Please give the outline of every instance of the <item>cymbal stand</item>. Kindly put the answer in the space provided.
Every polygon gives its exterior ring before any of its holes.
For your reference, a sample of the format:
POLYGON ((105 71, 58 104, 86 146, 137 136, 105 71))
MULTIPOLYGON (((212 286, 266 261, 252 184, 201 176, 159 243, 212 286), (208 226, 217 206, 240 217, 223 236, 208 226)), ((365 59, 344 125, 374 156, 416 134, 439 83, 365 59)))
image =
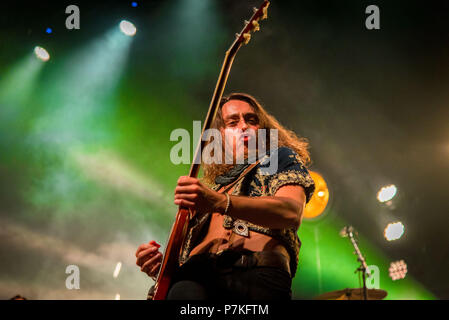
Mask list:
MULTIPOLYGON (((361 272, 362 274, 363 288, 363 294, 364 300, 367 300, 367 294, 366 279, 367 271, 368 267, 366 261, 363 256, 358 246, 357 241, 355 238, 354 233, 354 228, 351 226, 346 226, 341 232, 342 236, 346 237, 347 236, 350 240, 355 250, 354 254, 356 254, 358 258, 357 259, 360 263, 360 267, 356 269, 355 273, 357 272, 361 272)), ((357 235, 356 231, 355 234, 357 235)), ((370 276, 369 273, 368 276, 370 276)))

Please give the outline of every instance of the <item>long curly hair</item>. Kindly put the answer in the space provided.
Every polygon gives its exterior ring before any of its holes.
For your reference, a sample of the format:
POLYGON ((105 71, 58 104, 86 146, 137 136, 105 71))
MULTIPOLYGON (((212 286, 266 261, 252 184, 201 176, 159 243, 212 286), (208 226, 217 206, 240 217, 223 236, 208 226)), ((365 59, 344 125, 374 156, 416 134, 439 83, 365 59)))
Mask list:
MULTIPOLYGON (((308 150, 309 146, 309 143, 307 139, 302 137, 298 137, 295 132, 284 127, 276 120, 274 116, 270 115, 254 96, 244 93, 230 93, 229 95, 222 97, 217 113, 213 122, 211 128, 221 129, 226 126, 222 117, 222 108, 224 104, 231 100, 240 100, 248 103, 254 110, 259 119, 259 123, 260 129, 278 129, 278 147, 288 147, 294 150, 298 155, 305 166, 310 165, 311 161, 310 155, 308 150)), ((234 164, 221 164, 214 163, 210 164, 203 164, 203 176, 202 180, 206 183, 210 184, 214 184, 216 177, 222 175, 234 166, 234 164)), ((269 145, 267 145, 267 150, 269 150, 269 145)))

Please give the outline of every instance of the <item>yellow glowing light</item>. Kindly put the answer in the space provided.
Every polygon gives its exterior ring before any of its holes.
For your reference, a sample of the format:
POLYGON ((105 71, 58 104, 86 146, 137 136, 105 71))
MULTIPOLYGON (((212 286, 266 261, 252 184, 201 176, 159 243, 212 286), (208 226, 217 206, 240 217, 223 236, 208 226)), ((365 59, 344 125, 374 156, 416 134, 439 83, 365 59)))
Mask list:
POLYGON ((50 59, 50 55, 49 54, 44 48, 37 46, 34 48, 34 52, 36 56, 36 57, 43 61, 48 61, 50 59))
POLYGON ((120 29, 125 35, 129 36, 133 36, 136 34, 137 30, 135 26, 131 22, 124 20, 123 19, 120 23, 120 29))
POLYGON ((329 191, 326 183, 323 177, 318 173, 313 171, 309 171, 310 174, 315 183, 315 191, 312 197, 305 207, 304 214, 304 219, 311 219, 316 218, 321 215, 324 211, 327 205, 329 198, 329 191))
POLYGON ((404 225, 400 222, 395 222, 397 223, 392 223, 388 224, 384 231, 384 235, 387 240, 390 241, 396 240, 400 238, 403 235, 404 231, 404 225))
POLYGON ((396 195, 397 191, 397 189, 395 185, 391 185, 383 187, 378 191, 377 198, 380 202, 386 202, 390 200, 396 195))
POLYGON ((120 294, 117 293, 115 297, 115 300, 120 300, 120 294))

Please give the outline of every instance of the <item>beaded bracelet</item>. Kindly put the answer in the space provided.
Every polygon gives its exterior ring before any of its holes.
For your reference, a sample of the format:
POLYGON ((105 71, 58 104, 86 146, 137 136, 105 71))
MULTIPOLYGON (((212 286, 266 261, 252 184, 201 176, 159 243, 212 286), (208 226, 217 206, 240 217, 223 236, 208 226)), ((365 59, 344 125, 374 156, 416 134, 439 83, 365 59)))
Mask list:
POLYGON ((224 212, 224 214, 227 214, 228 211, 231 203, 230 197, 228 193, 225 193, 225 194, 227 198, 227 203, 226 208, 224 212))

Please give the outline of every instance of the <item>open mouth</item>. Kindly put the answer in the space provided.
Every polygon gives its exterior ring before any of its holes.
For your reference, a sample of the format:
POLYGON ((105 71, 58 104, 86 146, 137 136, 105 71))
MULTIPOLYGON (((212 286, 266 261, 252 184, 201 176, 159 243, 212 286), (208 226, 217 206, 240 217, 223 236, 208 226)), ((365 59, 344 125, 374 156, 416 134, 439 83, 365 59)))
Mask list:
POLYGON ((240 140, 244 141, 242 142, 247 142, 254 137, 250 134, 243 134, 240 136, 240 140))

